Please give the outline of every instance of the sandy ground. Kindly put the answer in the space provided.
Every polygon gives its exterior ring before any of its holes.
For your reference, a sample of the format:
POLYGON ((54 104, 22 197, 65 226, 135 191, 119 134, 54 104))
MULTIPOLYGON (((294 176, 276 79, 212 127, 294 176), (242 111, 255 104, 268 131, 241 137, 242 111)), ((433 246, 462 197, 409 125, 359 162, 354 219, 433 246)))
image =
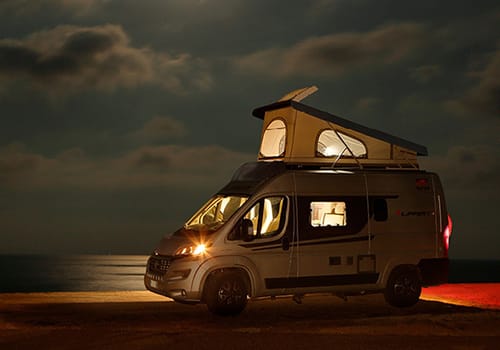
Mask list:
POLYGON ((301 305, 296 304, 289 298, 268 299, 249 302, 247 309, 238 317, 218 317, 210 314, 204 305, 182 305, 148 292, 104 292, 0 294, 0 349, 143 349, 147 348, 178 349, 309 349, 498 349, 500 342, 500 307, 498 303, 500 284, 486 285, 467 285, 445 286, 441 289, 425 289, 420 303, 411 308, 399 309, 388 306, 381 295, 353 297, 347 302, 329 295, 307 296, 301 305), (451 296, 454 304, 444 303, 451 296), (457 304, 481 306, 464 306, 457 304))

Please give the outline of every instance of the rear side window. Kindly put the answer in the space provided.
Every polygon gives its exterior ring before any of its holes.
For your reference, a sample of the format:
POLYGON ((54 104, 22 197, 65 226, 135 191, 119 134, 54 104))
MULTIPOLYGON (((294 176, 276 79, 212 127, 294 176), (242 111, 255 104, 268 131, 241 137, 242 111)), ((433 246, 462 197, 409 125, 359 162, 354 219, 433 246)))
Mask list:
POLYGON ((350 235, 359 233, 366 225, 368 216, 366 198, 365 196, 341 196, 337 197, 298 197, 299 221, 301 240, 322 238, 343 235, 350 235))
POLYGON ((346 202, 342 201, 312 201, 310 204, 310 222, 311 226, 316 227, 329 227, 327 226, 340 227, 338 226, 344 227, 347 225, 346 202))
POLYGON ((385 198, 371 198, 370 203, 370 214, 376 222, 377 221, 381 222, 383 221, 387 221, 388 217, 388 209, 387 202, 385 198))

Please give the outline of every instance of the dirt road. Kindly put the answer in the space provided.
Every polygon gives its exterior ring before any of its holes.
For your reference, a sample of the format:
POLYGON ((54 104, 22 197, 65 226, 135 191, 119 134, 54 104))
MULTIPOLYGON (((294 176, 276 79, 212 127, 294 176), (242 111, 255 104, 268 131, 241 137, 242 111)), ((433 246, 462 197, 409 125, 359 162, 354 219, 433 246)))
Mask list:
POLYGON ((420 301, 416 306, 406 309, 397 309, 386 305, 381 295, 375 295, 351 298, 346 302, 336 297, 323 295, 306 297, 301 305, 296 304, 289 298, 249 302, 247 309, 238 317, 224 318, 210 315, 204 305, 190 306, 167 301, 147 292, 111 292, 99 293, 2 294, 0 302, 0 349, 132 349, 156 348, 167 349, 398 349, 497 349, 500 342, 500 311, 452 305, 433 301, 420 301))

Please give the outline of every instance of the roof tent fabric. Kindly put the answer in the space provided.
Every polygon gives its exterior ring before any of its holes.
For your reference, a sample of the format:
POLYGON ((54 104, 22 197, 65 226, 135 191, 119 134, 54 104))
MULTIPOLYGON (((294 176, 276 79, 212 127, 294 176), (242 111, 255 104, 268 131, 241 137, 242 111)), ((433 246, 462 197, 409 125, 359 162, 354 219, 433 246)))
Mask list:
POLYGON ((398 137, 353 122, 301 103, 293 99, 287 99, 257 108, 253 112, 254 116, 264 120, 262 131, 259 161, 266 161, 277 160, 292 164, 344 165, 368 166, 379 167, 383 166, 396 167, 409 167, 418 168, 417 156, 427 156, 427 151, 426 147, 398 137))

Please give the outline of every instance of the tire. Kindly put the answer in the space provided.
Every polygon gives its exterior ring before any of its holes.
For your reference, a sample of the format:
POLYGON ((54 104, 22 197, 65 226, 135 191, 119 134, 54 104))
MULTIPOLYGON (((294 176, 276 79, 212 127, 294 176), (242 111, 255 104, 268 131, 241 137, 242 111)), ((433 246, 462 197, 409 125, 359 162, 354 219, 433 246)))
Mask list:
POLYGON ((385 299, 390 305, 398 307, 409 307, 414 305, 418 302, 421 292, 421 279, 417 268, 406 266, 402 266, 395 269, 391 274, 387 283, 386 288, 384 293, 385 299))
POLYGON ((207 282, 205 294, 205 301, 210 312, 218 315, 225 316, 236 315, 242 312, 247 305, 248 287, 242 275, 236 272, 220 272, 211 276, 207 282))

